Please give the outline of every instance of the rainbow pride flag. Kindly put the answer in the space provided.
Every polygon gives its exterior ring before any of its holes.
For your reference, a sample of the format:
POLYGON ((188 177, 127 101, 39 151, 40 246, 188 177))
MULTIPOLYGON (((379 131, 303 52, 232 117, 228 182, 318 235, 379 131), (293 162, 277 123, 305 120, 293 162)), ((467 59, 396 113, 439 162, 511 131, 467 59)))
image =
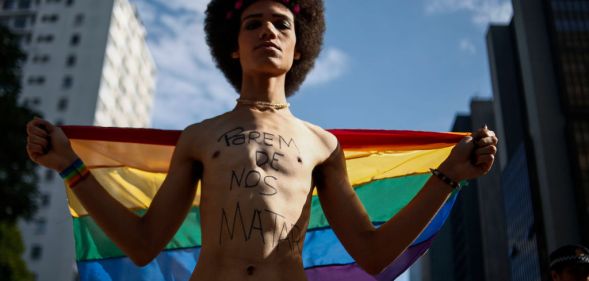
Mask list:
MULTIPOLYGON (((447 156, 455 145, 466 133, 441 133, 406 131, 366 130, 329 130, 338 138, 345 153, 350 181, 367 210, 373 223, 378 226, 392 217, 411 201, 429 178, 429 168, 438 166, 447 156)), ((181 131, 141 129, 64 126, 63 130, 69 138, 74 149, 106 190, 130 210, 143 215, 165 177, 174 147, 181 131)), ((77 264, 81 281, 166 280, 188 280, 197 262, 201 245, 201 236, 199 207, 200 187, 191 209, 179 230, 161 253, 150 264, 138 268, 104 233, 96 224, 73 193, 67 189, 68 203, 73 220, 77 264)), ((455 191, 426 228, 406 251, 377 276, 369 275, 359 268, 337 239, 324 216, 316 194, 312 198, 311 216, 303 248, 303 263, 309 280, 393 280, 402 273, 427 250, 449 214, 457 195, 455 191)))

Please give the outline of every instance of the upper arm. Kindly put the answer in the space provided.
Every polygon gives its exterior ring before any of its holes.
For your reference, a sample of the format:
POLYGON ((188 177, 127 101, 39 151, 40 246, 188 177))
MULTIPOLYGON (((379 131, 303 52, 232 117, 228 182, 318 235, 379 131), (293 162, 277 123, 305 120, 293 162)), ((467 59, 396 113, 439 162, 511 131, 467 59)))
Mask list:
POLYGON ((360 265, 369 258, 371 254, 371 250, 366 243, 375 229, 371 222, 367 213, 359 198, 350 184, 347 173, 344 152, 338 144, 329 157, 314 169, 314 181, 316 185, 320 202, 325 215, 335 233, 346 249, 356 260, 360 265))
POLYGON ((181 135, 174 150, 166 178, 154 198, 143 220, 146 231, 150 236, 150 243, 158 253, 164 247, 173 236, 184 220, 187 214, 190 209, 196 193, 197 182, 201 178, 202 172, 202 164, 194 157, 195 153, 195 133, 189 126, 181 135))

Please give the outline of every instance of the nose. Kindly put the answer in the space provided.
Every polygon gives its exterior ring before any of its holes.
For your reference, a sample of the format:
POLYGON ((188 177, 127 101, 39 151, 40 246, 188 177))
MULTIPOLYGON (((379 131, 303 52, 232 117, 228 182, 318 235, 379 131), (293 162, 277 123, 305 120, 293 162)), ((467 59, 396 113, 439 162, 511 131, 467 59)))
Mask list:
POLYGON ((270 21, 264 23, 261 29, 260 35, 259 37, 264 40, 273 39, 277 37, 278 31, 270 21))

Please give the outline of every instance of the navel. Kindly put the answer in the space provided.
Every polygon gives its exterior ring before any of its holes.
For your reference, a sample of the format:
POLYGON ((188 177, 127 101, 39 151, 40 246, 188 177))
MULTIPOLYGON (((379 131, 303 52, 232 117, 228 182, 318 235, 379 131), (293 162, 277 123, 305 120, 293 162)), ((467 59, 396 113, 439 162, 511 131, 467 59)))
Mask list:
POLYGON ((249 265, 246 269, 247 274, 251 276, 252 275, 254 274, 255 268, 255 267, 250 265, 250 267, 249 265))
POLYGON ((220 154, 220 150, 219 152, 218 150, 214 152, 212 156, 213 159, 217 158, 220 154))

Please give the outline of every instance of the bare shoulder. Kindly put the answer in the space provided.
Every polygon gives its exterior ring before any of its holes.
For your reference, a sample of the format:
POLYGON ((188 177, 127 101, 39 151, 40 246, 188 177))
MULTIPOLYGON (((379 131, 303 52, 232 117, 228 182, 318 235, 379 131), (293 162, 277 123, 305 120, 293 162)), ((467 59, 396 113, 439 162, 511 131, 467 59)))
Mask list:
POLYGON ((219 123, 222 123, 226 119, 228 114, 226 113, 201 121, 197 123, 192 124, 188 126, 183 130, 182 135, 185 135, 187 137, 198 137, 209 132, 213 130, 217 127, 219 123))
POLYGON ((321 159, 320 164, 326 161, 338 148, 338 144, 339 144, 338 140, 335 135, 328 131, 314 124, 310 123, 306 121, 303 121, 304 125, 308 128, 316 139, 316 143, 319 145, 319 149, 321 154, 321 159))
POLYGON ((179 138, 176 148, 184 150, 187 153, 193 156, 194 159, 200 160, 203 152, 207 147, 207 143, 210 142, 210 135, 214 133, 219 124, 222 123, 226 115, 224 114, 218 116, 195 123, 188 126, 183 130, 179 138))

